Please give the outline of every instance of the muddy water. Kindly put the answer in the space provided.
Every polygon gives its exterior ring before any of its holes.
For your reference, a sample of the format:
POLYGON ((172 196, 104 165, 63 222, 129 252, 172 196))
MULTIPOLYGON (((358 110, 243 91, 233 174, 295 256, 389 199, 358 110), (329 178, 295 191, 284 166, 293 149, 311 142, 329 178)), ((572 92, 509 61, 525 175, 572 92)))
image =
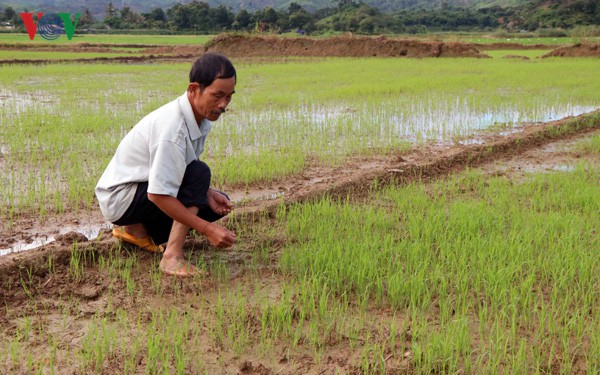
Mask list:
MULTIPOLYGON (((259 192, 253 191, 236 191, 229 193, 231 199, 234 205, 247 201, 271 200, 284 197, 285 193, 279 189, 265 189, 259 192)), ((59 235, 65 234, 70 232, 74 232, 82 234, 89 240, 94 240, 104 231, 113 227, 109 222, 101 225, 97 225, 91 224, 79 226, 74 225, 70 226, 66 226, 60 231, 59 235)), ((32 250, 53 242, 57 239, 55 235, 37 237, 28 243, 18 243, 8 248, 0 249, 0 256, 16 253, 28 250, 32 250)))
MULTIPOLYGON (((18 243, 8 248, 0 249, 0 256, 2 256, 10 254, 34 249, 53 242, 56 240, 55 236, 50 235, 48 236, 41 236, 28 243, 18 243)), ((76 232, 82 234, 89 240, 96 239, 102 231, 109 229, 112 225, 109 223, 101 225, 70 226, 65 226, 59 233, 59 235, 65 234, 71 232, 76 232)))

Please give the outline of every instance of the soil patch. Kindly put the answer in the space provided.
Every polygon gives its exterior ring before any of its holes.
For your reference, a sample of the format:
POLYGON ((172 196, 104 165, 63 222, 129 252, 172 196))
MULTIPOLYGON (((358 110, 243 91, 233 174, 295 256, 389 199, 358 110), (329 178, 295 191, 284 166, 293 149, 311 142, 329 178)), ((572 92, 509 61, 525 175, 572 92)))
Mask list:
POLYGON ((367 57, 373 56, 384 57, 415 57, 419 58, 432 57, 467 57, 488 58, 490 57, 480 52, 474 45, 455 42, 429 42, 412 40, 394 39, 381 36, 376 38, 368 37, 358 37, 350 35, 320 39, 304 37, 294 38, 286 38, 270 36, 256 36, 223 34, 216 37, 206 44, 205 51, 212 51, 235 57, 275 56, 324 56, 367 57))
POLYGON ((585 138, 600 134, 597 129, 594 133, 572 138, 568 138, 546 144, 541 147, 533 148, 515 156, 506 158, 499 162, 494 162, 486 164, 481 167, 483 171, 490 174, 497 175, 507 175, 518 179, 529 173, 548 173, 556 171, 572 171, 581 163, 587 163, 600 165, 600 161, 596 155, 591 154, 579 151, 576 146, 585 138))
POLYGON ((577 44, 570 46, 562 47, 542 56, 542 58, 551 57, 600 57, 600 44, 577 44))
POLYGON ((526 56, 514 55, 507 55, 502 58, 509 59, 514 59, 529 60, 530 58, 526 56))
POLYGON ((175 45, 173 46, 160 46, 146 49, 142 50, 142 53, 164 55, 166 54, 182 56, 181 55, 197 56, 201 55, 204 51, 204 45, 175 45))

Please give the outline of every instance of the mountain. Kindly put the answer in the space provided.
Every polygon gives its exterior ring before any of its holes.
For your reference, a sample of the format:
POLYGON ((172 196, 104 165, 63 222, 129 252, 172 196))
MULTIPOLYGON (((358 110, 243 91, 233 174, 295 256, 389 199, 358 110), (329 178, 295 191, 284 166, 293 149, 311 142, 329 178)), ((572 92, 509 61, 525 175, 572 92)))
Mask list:
MULTIPOLYGON (((0 9, 10 6, 19 11, 27 10, 32 11, 57 12, 83 12, 87 7, 96 18, 103 18, 106 14, 106 9, 111 0, 81 0, 77 1, 67 0, 0 0, 0 9)), ((404 9, 427 8, 440 8, 445 6, 456 7, 480 7, 499 6, 503 7, 521 5, 529 2, 525 0, 364 0, 362 1, 385 12, 392 12, 404 9)), ((229 6, 236 14, 241 8, 252 12, 269 7, 286 11, 292 2, 297 3, 310 12, 327 7, 335 7, 339 4, 340 0, 205 0, 212 8, 221 5, 229 6)), ((127 6, 139 13, 145 13, 157 7, 165 9, 169 8, 176 3, 189 3, 193 0, 116 0, 111 2, 117 10, 127 6)))

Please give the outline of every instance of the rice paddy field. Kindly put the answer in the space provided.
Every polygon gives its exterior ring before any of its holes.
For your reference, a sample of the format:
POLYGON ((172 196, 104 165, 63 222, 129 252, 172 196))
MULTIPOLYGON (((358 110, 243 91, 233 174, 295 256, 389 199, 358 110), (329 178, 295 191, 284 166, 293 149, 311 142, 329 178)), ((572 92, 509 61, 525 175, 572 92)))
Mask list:
POLYGON ((131 35, 109 34, 75 34, 71 40, 64 36, 52 41, 47 41, 37 35, 32 42, 27 34, 13 33, 0 33, 0 43, 26 44, 31 45, 48 45, 49 43, 55 45, 67 45, 75 43, 123 44, 140 44, 144 45, 148 44, 157 45, 203 44, 210 40, 213 36, 209 35, 131 35))
POLYGON ((192 234, 186 244, 186 256, 210 275, 184 279, 163 276, 157 269, 161 257, 112 240, 97 207, 92 190, 121 139, 143 116, 185 92, 191 61, 15 64, 0 64, 0 316, 0 373, 150 373, 263 374, 600 373, 600 131, 600 72, 597 58, 537 58, 538 50, 517 51, 531 59, 501 59, 514 51, 495 51, 492 59, 458 58, 336 58, 272 57, 233 60, 238 73, 236 92, 229 111, 214 125, 202 158, 211 166, 214 186, 232 195, 237 209, 222 223, 238 235, 238 243, 228 250, 212 248, 203 237, 192 234), (50 237, 41 247, 26 251, 16 245, 50 237), (95 228, 95 236, 80 234, 83 226, 95 228))

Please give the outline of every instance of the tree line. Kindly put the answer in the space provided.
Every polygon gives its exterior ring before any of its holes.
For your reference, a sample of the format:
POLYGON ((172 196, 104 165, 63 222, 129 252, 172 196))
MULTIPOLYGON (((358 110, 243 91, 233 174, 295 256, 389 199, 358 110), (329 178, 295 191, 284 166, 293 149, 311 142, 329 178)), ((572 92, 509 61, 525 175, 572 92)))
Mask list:
MULTIPOLYGON (((208 3, 196 0, 187 4, 176 3, 168 9, 156 8, 146 13, 139 13, 128 7, 118 9, 110 2, 106 8, 104 18, 96 19, 87 8, 82 13, 76 30, 151 30, 170 32, 216 33, 226 31, 251 31, 281 33, 293 31, 303 34, 324 34, 336 32, 350 32, 362 34, 399 33, 424 33, 430 31, 485 31, 503 29, 510 31, 526 30, 533 31, 542 28, 561 28, 566 29, 584 25, 600 26, 600 5, 597 0, 577 0, 566 2, 559 0, 538 0, 519 7, 505 7, 495 6, 479 9, 452 7, 444 3, 440 8, 403 10, 392 13, 382 11, 361 1, 341 0, 337 5, 310 12, 297 3, 291 3, 287 9, 279 10, 269 7, 253 12, 242 9, 236 15, 229 7, 222 5, 211 7, 208 3)), ((19 15, 10 7, 6 7, 0 13, 0 23, 12 22, 18 29, 23 27, 19 15)))

